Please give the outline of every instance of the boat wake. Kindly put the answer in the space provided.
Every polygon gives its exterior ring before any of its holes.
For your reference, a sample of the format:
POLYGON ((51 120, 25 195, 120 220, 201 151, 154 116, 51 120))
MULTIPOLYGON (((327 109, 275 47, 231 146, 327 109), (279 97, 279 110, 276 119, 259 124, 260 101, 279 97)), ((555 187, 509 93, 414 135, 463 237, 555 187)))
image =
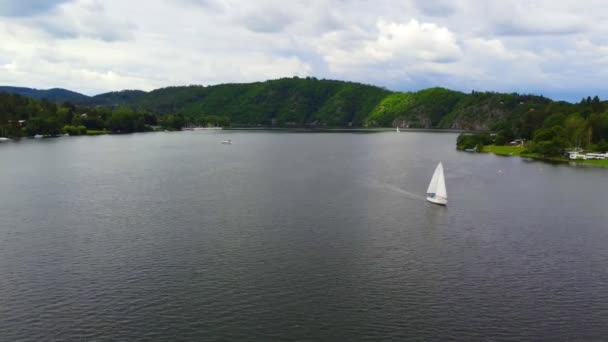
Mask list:
POLYGON ((361 179, 361 183, 366 186, 372 188, 385 191, 390 192, 398 193, 407 197, 411 199, 420 200, 425 200, 426 198, 422 195, 405 190, 392 184, 373 179, 361 179))

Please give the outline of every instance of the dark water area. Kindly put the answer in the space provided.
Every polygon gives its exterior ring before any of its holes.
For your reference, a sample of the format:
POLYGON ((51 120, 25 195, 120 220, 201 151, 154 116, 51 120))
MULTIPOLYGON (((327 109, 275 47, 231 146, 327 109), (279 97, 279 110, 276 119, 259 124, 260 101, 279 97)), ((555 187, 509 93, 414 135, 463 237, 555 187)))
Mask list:
POLYGON ((605 340, 608 335, 608 170, 590 167, 575 167, 482 154, 458 153, 454 148, 456 135, 431 133, 325 134, 201 131, 31 140, 0 145, 0 341, 228 341, 302 341, 415 340, 436 341, 605 340), (447 209, 424 201, 424 193, 436 164, 441 160, 445 168, 449 201, 447 209), (230 138, 234 145, 222 145, 219 141, 230 138))

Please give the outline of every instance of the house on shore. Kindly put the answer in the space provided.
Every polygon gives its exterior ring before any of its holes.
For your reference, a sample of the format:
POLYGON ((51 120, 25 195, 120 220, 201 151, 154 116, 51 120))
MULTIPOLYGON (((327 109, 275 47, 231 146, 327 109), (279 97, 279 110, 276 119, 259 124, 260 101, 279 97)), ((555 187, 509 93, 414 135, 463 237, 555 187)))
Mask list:
POLYGON ((508 144, 510 144, 512 146, 521 147, 525 146, 525 139, 516 139, 508 144))

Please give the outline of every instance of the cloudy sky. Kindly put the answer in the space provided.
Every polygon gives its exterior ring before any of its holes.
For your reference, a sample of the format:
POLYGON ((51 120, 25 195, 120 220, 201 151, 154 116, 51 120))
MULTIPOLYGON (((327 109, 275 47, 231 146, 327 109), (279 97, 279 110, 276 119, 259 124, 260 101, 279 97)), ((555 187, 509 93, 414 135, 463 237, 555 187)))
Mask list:
POLYGON ((170 85, 209 84, 256 81, 288 76, 309 76, 365 82, 397 90, 415 90, 432 86, 441 86, 464 91, 487 90, 543 94, 556 99, 577 100, 584 95, 598 95, 604 99, 608 98, 608 3, 603 0, 336 0, 145 0, 0 0, 0 84, 41 88, 62 87, 89 94, 125 89, 149 90, 170 85))

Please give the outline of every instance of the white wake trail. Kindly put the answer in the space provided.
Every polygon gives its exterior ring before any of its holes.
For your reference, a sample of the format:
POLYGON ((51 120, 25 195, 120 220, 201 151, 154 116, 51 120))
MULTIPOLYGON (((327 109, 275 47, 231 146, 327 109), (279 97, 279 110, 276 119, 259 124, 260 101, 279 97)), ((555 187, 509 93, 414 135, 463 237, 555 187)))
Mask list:
POLYGON ((401 188, 392 184, 373 179, 367 178, 362 180, 361 178, 360 183, 368 187, 380 190, 393 192, 401 194, 406 196, 412 199, 421 200, 425 200, 425 197, 420 194, 408 191, 401 188))

